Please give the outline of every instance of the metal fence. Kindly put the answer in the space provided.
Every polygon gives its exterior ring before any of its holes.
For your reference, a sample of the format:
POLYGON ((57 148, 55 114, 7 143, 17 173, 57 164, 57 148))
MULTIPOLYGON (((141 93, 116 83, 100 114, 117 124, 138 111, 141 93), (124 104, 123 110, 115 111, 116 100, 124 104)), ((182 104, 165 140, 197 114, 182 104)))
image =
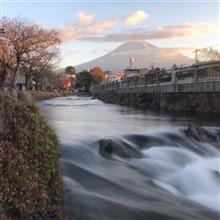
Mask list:
POLYGON ((216 92, 220 92, 220 61, 211 61, 213 62, 208 62, 180 68, 173 68, 170 70, 161 70, 156 68, 154 71, 150 71, 149 73, 142 76, 135 76, 126 78, 122 81, 115 81, 96 86, 92 88, 92 93, 196 93, 209 92, 207 93, 216 92))
POLYGON ((172 82, 148 84, 144 79, 144 78, 135 79, 131 80, 126 80, 118 82, 118 81, 103 84, 92 88, 92 93, 96 94, 103 93, 204 93, 211 93, 220 92, 220 77, 216 77, 218 78, 207 79, 201 78, 200 79, 196 81, 188 80, 184 81, 180 81, 173 83, 172 82))

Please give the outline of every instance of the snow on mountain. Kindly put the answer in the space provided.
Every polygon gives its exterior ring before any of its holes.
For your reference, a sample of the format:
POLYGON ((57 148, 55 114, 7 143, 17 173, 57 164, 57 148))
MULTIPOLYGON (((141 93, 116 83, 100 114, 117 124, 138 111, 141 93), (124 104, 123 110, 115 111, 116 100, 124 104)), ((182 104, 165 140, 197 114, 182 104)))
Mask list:
POLYGON ((129 66, 129 61, 130 57, 134 57, 135 63, 134 61, 134 66, 138 68, 147 68, 153 64, 157 67, 166 68, 171 68, 173 64, 180 65, 190 65, 194 62, 192 59, 181 54, 177 49, 169 48, 160 48, 153 45, 144 41, 130 41, 124 43, 120 46, 111 52, 103 56, 93 60, 76 66, 76 70, 79 71, 91 68, 95 66, 98 66, 104 70, 115 71, 121 71, 129 66))

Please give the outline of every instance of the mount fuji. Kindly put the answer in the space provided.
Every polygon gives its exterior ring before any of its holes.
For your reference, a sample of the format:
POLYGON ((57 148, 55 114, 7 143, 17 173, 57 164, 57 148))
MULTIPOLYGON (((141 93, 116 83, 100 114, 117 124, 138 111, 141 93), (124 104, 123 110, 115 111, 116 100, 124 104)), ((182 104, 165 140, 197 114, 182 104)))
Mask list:
POLYGON ((129 66, 129 60, 132 56, 134 59, 134 67, 139 68, 149 68, 152 64, 157 67, 166 68, 171 68, 173 64, 180 65, 190 65, 193 63, 193 59, 189 58, 190 57, 185 56, 178 51, 178 49, 170 48, 160 48, 144 41, 130 41, 124 43, 120 46, 111 52, 103 56, 93 60, 76 66, 76 70, 79 71, 92 68, 98 66, 105 71, 109 70, 110 71, 121 71, 129 66))

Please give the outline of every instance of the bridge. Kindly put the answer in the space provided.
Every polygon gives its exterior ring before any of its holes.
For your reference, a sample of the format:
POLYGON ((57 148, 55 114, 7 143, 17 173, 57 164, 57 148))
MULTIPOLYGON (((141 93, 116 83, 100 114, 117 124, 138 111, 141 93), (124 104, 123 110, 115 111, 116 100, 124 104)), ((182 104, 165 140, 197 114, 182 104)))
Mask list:
POLYGON ((189 93, 220 93, 220 78, 217 78, 219 79, 195 82, 173 83, 168 83, 153 85, 148 85, 143 82, 138 82, 134 81, 132 84, 130 83, 113 82, 106 84, 98 86, 92 88, 92 93, 95 94, 116 93, 114 94, 127 93, 125 94, 133 93, 144 94, 142 93, 157 94, 168 94, 189 93))
POLYGON ((134 93, 141 94, 167 94, 200 93, 220 93, 220 61, 215 61, 211 62, 201 63, 197 65, 193 65, 189 67, 175 68, 171 70, 164 71, 156 71, 152 73, 143 76, 129 77, 121 81, 115 81, 96 86, 91 89, 93 94, 130 94, 134 93))

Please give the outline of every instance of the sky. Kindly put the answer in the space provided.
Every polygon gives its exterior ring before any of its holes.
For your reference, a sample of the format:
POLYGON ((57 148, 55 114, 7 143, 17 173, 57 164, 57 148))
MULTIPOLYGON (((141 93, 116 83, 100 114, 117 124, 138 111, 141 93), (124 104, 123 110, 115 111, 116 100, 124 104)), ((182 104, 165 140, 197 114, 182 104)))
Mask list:
POLYGON ((57 29, 60 33, 62 41, 61 48, 61 58, 60 66, 75 65, 88 61, 103 55, 111 51, 124 42, 131 40, 143 40, 160 47, 167 47, 178 48, 184 54, 192 57, 194 48, 201 48, 211 46, 220 48, 220 24, 219 26, 220 18, 220 0, 135 0, 74 0, 0 0, 2 6, 1 10, 4 17, 12 17, 21 16, 29 19, 45 28, 53 29, 57 29))

